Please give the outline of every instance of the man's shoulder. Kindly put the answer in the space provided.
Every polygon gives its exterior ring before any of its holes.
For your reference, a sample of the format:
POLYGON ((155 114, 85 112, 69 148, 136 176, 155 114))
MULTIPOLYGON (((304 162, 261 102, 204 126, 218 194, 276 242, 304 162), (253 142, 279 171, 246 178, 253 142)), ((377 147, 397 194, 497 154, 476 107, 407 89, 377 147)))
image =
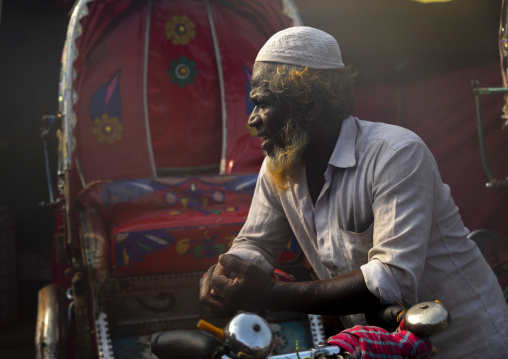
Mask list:
POLYGON ((381 122, 373 122, 362 120, 355 118, 356 123, 358 127, 358 138, 360 141, 364 141, 370 144, 381 143, 395 150, 408 144, 409 143, 418 143, 423 144, 422 139, 412 131, 400 126, 381 122))

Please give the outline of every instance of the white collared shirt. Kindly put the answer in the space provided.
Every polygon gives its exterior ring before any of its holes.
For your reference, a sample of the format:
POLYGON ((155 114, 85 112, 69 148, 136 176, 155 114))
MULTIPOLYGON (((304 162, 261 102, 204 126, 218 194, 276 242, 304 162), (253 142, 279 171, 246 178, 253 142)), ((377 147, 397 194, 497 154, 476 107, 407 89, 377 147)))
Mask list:
MULTIPOLYGON (((468 232, 450 195, 450 188, 442 183, 436 163, 430 151, 420 138, 411 131, 397 126, 363 121, 349 116, 343 123, 340 135, 325 174, 326 182, 314 207, 311 200, 304 169, 289 191, 280 195, 275 193, 266 174, 266 162, 262 166, 248 218, 229 253, 256 264, 268 273, 276 266, 278 256, 293 233, 318 276, 322 279, 361 269, 368 288, 383 303, 401 302, 407 307, 419 302, 439 299, 450 311, 453 325, 442 333, 432 337, 433 344, 438 347, 439 358, 480 357, 496 358, 501 353, 508 353, 508 310, 498 282, 476 245, 466 237, 468 232)), ((358 321, 358 316, 350 316, 353 323, 358 321)))

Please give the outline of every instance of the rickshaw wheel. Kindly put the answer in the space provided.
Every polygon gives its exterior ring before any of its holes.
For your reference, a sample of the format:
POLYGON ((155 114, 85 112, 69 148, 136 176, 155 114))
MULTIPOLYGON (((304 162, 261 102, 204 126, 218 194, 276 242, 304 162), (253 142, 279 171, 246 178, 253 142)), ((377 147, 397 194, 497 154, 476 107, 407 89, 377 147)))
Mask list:
POLYGON ((64 359, 66 356, 67 334, 68 330, 67 317, 67 302, 63 288, 55 284, 51 284, 42 288, 38 293, 38 306, 35 337, 35 350, 37 359, 64 359))

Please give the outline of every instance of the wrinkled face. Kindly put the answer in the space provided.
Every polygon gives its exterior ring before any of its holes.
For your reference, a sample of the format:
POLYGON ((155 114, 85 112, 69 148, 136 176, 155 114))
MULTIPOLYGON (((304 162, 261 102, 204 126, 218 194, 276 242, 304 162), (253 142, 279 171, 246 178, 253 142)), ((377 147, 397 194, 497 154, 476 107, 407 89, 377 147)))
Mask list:
POLYGON ((267 81, 276 70, 276 65, 269 63, 256 63, 254 64, 251 84, 250 101, 256 106, 249 118, 249 126, 256 128, 258 137, 264 140, 262 147, 263 151, 269 156, 273 156, 277 148, 283 148, 285 144, 281 137, 281 132, 286 122, 289 112, 289 105, 278 102, 273 93, 269 89, 267 81))

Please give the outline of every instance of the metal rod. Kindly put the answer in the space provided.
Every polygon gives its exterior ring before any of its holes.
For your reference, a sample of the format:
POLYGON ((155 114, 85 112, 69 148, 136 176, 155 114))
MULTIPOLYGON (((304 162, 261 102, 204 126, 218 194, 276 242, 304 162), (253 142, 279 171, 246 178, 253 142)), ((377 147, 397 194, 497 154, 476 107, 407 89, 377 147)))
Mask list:
POLYGON ((220 167, 220 174, 225 174, 226 168, 227 137, 227 110, 225 96, 225 87, 220 48, 213 18, 213 14, 209 0, 206 0, 205 3, 210 26, 217 66, 220 90, 221 101, 222 119, 222 133, 223 137, 220 167))
POLYGON ((495 191, 498 191, 508 186, 508 176, 503 180, 499 180, 495 178, 488 161, 487 148, 486 148, 484 131, 483 118, 483 112, 481 96, 493 94, 508 94, 508 87, 494 88, 480 88, 478 81, 473 81, 472 84, 474 87, 476 110, 478 138, 479 142, 482 164, 489 181, 486 185, 486 187, 495 191))
POLYGON ((493 180, 494 177, 489 165, 488 160, 484 137, 484 131, 482 111, 482 104, 480 95, 477 93, 475 97, 476 108, 477 122, 477 127, 481 156, 483 166, 489 180, 493 180))
POLYGON ((148 103, 147 96, 147 81, 148 61, 149 41, 150 25, 152 6, 152 0, 149 0, 146 10, 147 14, 146 16, 145 31, 144 55, 143 72, 143 103, 145 126, 146 135, 147 147, 148 154, 153 177, 157 177, 157 173, 151 138, 149 119, 148 103))
POLYGON ((49 157, 47 146, 47 141, 44 139, 43 141, 44 151, 46 174, 48 184, 49 194, 50 203, 54 203, 54 193, 52 185, 52 180, 50 172, 49 157))
POLYGON ((484 95, 497 94, 503 94, 508 93, 508 87, 504 87, 486 88, 480 88, 476 87, 474 90, 475 94, 482 96, 484 95))

